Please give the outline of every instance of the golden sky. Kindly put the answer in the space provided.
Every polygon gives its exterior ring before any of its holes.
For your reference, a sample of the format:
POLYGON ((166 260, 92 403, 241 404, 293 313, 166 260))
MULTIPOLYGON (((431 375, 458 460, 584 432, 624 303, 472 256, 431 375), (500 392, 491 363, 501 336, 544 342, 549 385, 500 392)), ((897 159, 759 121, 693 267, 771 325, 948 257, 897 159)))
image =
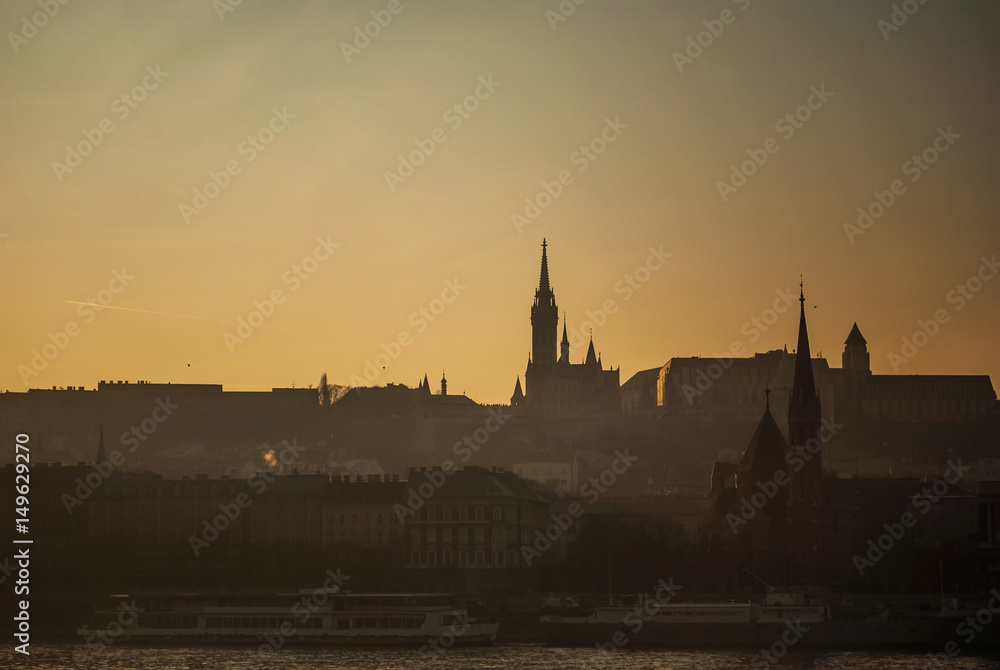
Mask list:
POLYGON ((541 240, 548 238, 552 286, 570 325, 586 334, 587 311, 615 308, 593 331, 604 363, 621 367, 622 380, 676 356, 722 354, 736 341, 750 352, 795 345, 794 308, 762 328, 753 324, 805 275, 812 347, 839 367, 842 344, 855 320, 868 340, 875 372, 1000 374, 1000 284, 989 262, 1000 250, 997 222, 1000 8, 992 1, 905 3, 914 13, 893 15, 893 2, 794 0, 479 2, 415 0, 356 2, 27 2, 3 2, 0 19, 8 43, 0 64, 0 273, 3 277, 0 389, 98 384, 102 378, 224 384, 228 390, 314 385, 324 371, 333 383, 350 383, 384 350, 373 384, 449 378, 449 390, 485 402, 506 402, 530 350, 529 309, 537 283, 541 240), (905 363, 889 359, 936 311, 943 321, 905 363), (859 206, 879 212, 875 192, 890 206, 865 230, 855 229, 859 206), (260 309, 256 327, 237 332, 237 321, 260 309))

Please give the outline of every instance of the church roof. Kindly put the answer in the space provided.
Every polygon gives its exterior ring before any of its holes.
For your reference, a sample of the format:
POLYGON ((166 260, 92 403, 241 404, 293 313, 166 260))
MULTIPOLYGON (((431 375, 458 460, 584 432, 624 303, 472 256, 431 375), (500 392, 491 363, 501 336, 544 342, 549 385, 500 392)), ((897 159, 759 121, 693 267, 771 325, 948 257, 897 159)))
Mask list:
POLYGON ((744 473, 762 469, 766 471, 770 469, 776 470, 784 464, 785 453, 789 450, 787 443, 770 410, 768 401, 763 415, 756 430, 749 443, 737 469, 738 472, 744 473))
POLYGON ((594 347, 592 338, 591 338, 588 350, 585 361, 585 364, 597 364, 597 359, 594 347))
POLYGON ((866 345, 867 343, 860 331, 856 322, 855 322, 849 335, 845 342, 846 345, 859 344, 866 345))
POLYGON ((791 392, 789 399, 789 420, 819 420, 820 414, 820 402, 817 394, 810 351, 804 307, 804 295, 800 287, 800 319, 793 380, 791 392))

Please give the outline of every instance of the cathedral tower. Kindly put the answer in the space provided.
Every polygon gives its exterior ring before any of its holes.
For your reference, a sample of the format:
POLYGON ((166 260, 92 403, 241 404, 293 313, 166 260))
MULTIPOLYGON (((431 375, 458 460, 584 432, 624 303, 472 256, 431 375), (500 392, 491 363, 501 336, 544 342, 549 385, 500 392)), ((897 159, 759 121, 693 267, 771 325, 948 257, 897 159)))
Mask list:
POLYGON ((539 284, 531 310, 532 340, 532 360, 537 365, 551 365, 556 363, 558 311, 553 292, 550 286, 549 280, 547 256, 547 243, 543 238, 540 277, 539 284))
POLYGON ((791 498, 791 503, 819 504, 821 495, 822 455, 818 436, 822 418, 820 401, 815 384, 804 309, 804 295, 800 283, 800 319, 793 380, 788 409, 788 425, 789 445, 793 448, 804 447, 804 453, 799 452, 799 457, 804 461, 801 465, 795 460, 791 474, 791 498))

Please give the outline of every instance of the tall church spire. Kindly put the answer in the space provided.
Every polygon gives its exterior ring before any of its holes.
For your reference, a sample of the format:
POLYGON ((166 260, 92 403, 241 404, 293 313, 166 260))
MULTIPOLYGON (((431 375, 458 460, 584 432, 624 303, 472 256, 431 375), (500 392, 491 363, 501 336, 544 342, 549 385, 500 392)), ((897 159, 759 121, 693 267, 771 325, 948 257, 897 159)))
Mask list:
MULTIPOLYGON (((791 396, 789 406, 789 422, 815 421, 820 422, 820 405, 815 385, 804 307, 804 292, 800 280, 800 317, 798 339, 791 396)), ((804 443, 795 441, 793 436, 793 444, 800 444, 804 443)))
POLYGON ((532 345, 533 361, 538 365, 551 365, 556 363, 557 343, 558 310, 549 280, 547 253, 547 242, 543 239, 540 275, 539 284, 531 310, 532 338, 532 345))
MULTIPOLYGON (((792 447, 810 446, 819 443, 818 438, 822 417, 820 400, 816 389, 806 323, 804 305, 804 294, 800 283, 800 319, 793 380, 789 401, 788 414, 789 443, 792 447)), ((811 457, 800 470, 793 474, 792 501, 814 501, 819 498, 822 476, 822 457, 821 450, 810 450, 811 457)))
POLYGON ((547 242, 545 238, 543 238, 540 276, 539 287, 536 296, 540 295, 551 294, 552 292, 550 287, 547 257, 547 242))

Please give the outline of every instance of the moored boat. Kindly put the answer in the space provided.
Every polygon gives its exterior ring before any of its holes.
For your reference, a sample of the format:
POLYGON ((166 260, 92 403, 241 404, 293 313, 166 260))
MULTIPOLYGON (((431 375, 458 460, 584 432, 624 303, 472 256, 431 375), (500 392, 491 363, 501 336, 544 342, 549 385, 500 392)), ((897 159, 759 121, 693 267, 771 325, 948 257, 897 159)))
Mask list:
MULTIPOLYGON (((938 611, 907 608, 861 613, 831 606, 829 595, 818 589, 800 588, 768 592, 763 600, 680 602, 664 602, 641 596, 619 596, 604 604, 587 606, 570 599, 562 599, 542 609, 541 626, 550 644, 572 646, 596 646, 608 650, 629 646, 769 648, 773 646, 811 648, 941 649, 950 643, 959 650, 1000 648, 1000 624, 972 626, 969 622, 983 622, 983 612, 992 613, 991 607, 959 609, 955 607, 938 611)), ((995 598, 996 610, 1000 614, 1000 599, 995 598)))
POLYGON ((470 616, 467 609, 458 605, 454 596, 438 594, 372 594, 332 593, 324 589, 302 591, 297 594, 245 594, 223 595, 191 594, 111 596, 109 606, 101 608, 77 633, 90 641, 114 638, 115 643, 169 641, 173 643, 267 643, 274 647, 305 644, 338 645, 425 645, 436 640, 445 646, 492 643, 496 638, 498 623, 470 616))

